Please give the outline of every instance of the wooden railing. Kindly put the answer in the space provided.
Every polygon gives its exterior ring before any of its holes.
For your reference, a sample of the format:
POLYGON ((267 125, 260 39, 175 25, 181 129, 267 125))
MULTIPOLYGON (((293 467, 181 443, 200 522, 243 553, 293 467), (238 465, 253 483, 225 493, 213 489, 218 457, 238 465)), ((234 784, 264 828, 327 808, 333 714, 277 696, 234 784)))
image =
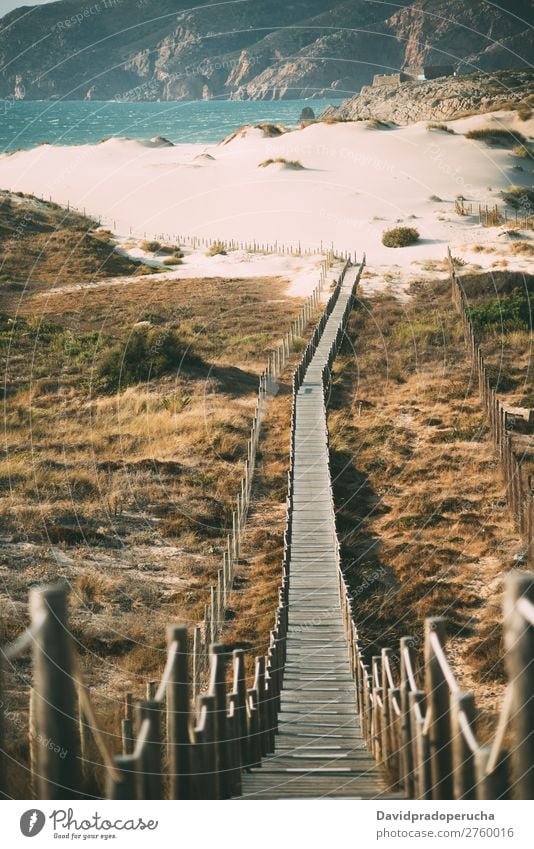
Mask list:
POLYGON ((534 601, 534 573, 515 573, 507 576, 504 622, 508 684, 492 746, 480 745, 476 733, 477 712, 473 693, 463 690, 451 668, 446 655, 446 620, 437 616, 426 620, 422 655, 418 650, 420 641, 408 636, 401 639, 397 652, 385 648, 368 662, 357 628, 349 588, 340 569, 340 588, 351 666, 356 685, 357 702, 365 738, 378 763, 386 769, 389 780, 403 790, 407 798, 426 799, 534 799, 534 601), (507 734, 511 742, 511 749, 505 749, 504 744, 507 734))
MULTIPOLYGON (((534 555, 534 496, 531 477, 524 469, 528 459, 532 460, 533 450, 533 435, 522 436, 514 433, 513 429, 517 418, 497 397, 496 391, 491 385, 490 375, 471 319, 466 296, 456 272, 453 258, 449 248, 448 259, 450 274, 452 299, 462 322, 466 343, 478 381, 479 392, 490 427, 493 440, 498 449, 506 485, 507 500, 519 530, 527 544, 527 556, 530 562, 534 555)), ((529 417, 534 419, 534 410, 529 417)))
MULTIPOLYGON (((125 716, 115 737, 123 742, 121 755, 109 747, 109 736, 102 732, 82 671, 68 622, 68 592, 64 585, 32 589, 30 596, 30 627, 0 654, 0 697, 5 705, 2 673, 27 651, 31 650, 33 675, 29 698, 30 773, 34 797, 41 799, 63 799, 94 795, 87 775, 99 761, 106 774, 106 797, 117 799, 222 799, 239 795, 242 771, 258 765, 265 754, 273 751, 284 670, 288 616, 288 597, 292 516, 295 395, 339 295, 348 265, 347 261, 295 373, 283 557, 278 606, 266 656, 256 657, 252 687, 247 687, 244 651, 229 651, 216 641, 221 623, 220 606, 231 585, 233 567, 239 555, 239 532, 247 509, 262 408, 270 387, 284 366, 295 337, 300 336, 317 307, 326 271, 262 376, 247 460, 247 483, 238 502, 223 573, 219 573, 222 583, 212 594, 212 605, 205 622, 206 635, 202 641, 197 626, 191 643, 185 626, 169 626, 167 659, 160 683, 149 682, 147 698, 134 704, 132 696, 127 697, 125 716), (203 687, 200 658, 207 659, 208 679, 203 687), (229 662, 232 666, 230 692, 227 687, 229 662)), ((10 796, 7 780, 8 751, 0 723, 0 794, 10 796)))

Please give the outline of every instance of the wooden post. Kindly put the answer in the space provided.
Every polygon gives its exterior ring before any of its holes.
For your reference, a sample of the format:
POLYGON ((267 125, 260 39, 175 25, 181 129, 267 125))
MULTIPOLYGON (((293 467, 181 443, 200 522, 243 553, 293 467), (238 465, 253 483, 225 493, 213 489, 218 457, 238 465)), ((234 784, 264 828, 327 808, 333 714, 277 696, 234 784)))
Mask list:
POLYGON ((191 779, 190 760, 189 713, 190 696, 189 691, 188 643, 187 627, 169 626, 167 633, 168 649, 172 664, 169 678, 166 689, 167 745, 169 776, 169 794, 171 799, 191 799, 190 788, 191 779))
POLYGON ((412 748, 412 758, 414 774, 414 797, 421 800, 432 800, 432 783, 429 738, 423 731, 424 721, 416 716, 417 708, 424 717, 426 701, 424 691, 410 691, 409 696, 411 730, 412 748))
POLYGON ((514 738, 513 756, 514 798, 525 800, 534 799, 534 627, 518 607, 521 600, 534 605, 534 573, 512 573, 507 575, 504 614, 505 663, 512 692, 511 723, 514 738))
POLYGON ((163 798, 163 751, 161 733, 161 705, 158 701, 141 700, 136 707, 139 731, 145 721, 149 721, 149 728, 140 755, 140 769, 138 775, 138 786, 139 798, 152 800, 163 798))
POLYGON ((449 800, 453 798, 452 775, 452 759, 450 725, 449 696, 449 689, 438 659, 435 654, 430 637, 435 633, 443 649, 446 641, 445 620, 440 617, 427 618, 425 624, 425 692, 430 713, 429 738, 432 782, 432 798, 436 800, 443 799, 449 800))
POLYGON ((249 765, 248 744, 248 732, 246 679, 244 661, 244 650, 238 649, 233 651, 233 690, 235 697, 235 705, 240 748, 240 759, 242 767, 246 769, 249 765))
POLYGON ((228 798, 231 794, 230 768, 228 752, 227 706, 226 689, 226 661, 227 657, 225 647, 220 644, 213 644, 211 648, 211 661, 209 694, 215 697, 215 734, 217 769, 220 798, 228 798))
POLYGON ((490 746, 479 748, 475 755, 476 785, 476 798, 479 800, 495 800, 504 799, 508 796, 507 765, 508 757, 506 750, 500 750, 496 767, 490 772, 488 772, 488 765, 492 755, 492 750, 490 746))
POLYGON ((476 727, 476 713, 473 693, 459 692, 451 695, 451 725, 453 772, 454 800, 471 800, 476 798, 475 779, 475 756, 467 742, 460 723, 460 713, 464 715, 475 737, 476 727))
POLYGON ((210 800, 219 798, 218 780, 216 758, 215 727, 215 719, 216 709, 214 696, 205 695, 200 698, 200 717, 195 729, 195 744, 192 750, 192 771, 194 779, 194 798, 200 800, 210 800))
POLYGON ((67 590, 62 585, 30 590, 30 612, 33 623, 44 618, 33 642, 33 664, 34 672, 36 781, 37 797, 42 800, 75 798, 82 789, 82 776, 80 756, 80 742, 76 687, 75 688, 73 648, 67 620, 67 590))
POLYGON ((111 800, 134 800, 138 798, 137 793, 137 768, 135 759, 131 755, 127 756, 116 756, 114 760, 115 768, 120 772, 121 780, 118 780, 108 771, 107 786, 107 798, 111 800))
POLYGON ((193 663, 192 686, 193 691, 192 693, 193 701, 195 704, 200 688, 200 680, 201 672, 200 668, 201 662, 201 628, 197 624, 194 629, 193 646, 193 663))
POLYGON ((409 694, 411 689, 409 680, 406 653, 413 670, 415 662, 415 645, 413 637, 405 637, 400 639, 400 695, 401 707, 400 728, 401 744, 399 761, 400 775, 406 798, 413 798, 415 791, 414 784, 410 712, 409 694))

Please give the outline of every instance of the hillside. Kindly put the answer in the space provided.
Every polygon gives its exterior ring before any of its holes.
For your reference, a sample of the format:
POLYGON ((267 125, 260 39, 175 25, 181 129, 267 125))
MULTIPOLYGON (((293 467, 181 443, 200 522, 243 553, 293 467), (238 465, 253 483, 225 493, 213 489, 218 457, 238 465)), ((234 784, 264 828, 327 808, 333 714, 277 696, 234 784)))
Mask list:
POLYGON ((371 118, 401 124, 427 120, 449 120, 472 114, 480 114, 524 106, 526 115, 533 100, 534 82, 534 71, 530 70, 496 72, 489 76, 485 74, 471 74, 460 77, 442 77, 436 80, 420 82, 406 82, 394 87, 387 86, 365 87, 360 94, 346 100, 338 108, 329 107, 321 117, 353 121, 371 118))
POLYGON ((460 63, 465 70, 528 67, 533 53, 532 29, 533 17, 530 0, 510 0, 506 10, 489 3, 472 3, 465 0, 419 0, 397 4, 369 3, 364 0, 294 0, 290 5, 274 0, 213 4, 200 0, 192 10, 183 0, 160 0, 156 17, 151 4, 125 0, 88 7, 84 0, 64 0, 11 12, 0 21, 0 97, 18 99, 183 100, 207 98, 270 99, 309 97, 334 93, 350 95, 372 81, 372 76, 420 63, 460 63))

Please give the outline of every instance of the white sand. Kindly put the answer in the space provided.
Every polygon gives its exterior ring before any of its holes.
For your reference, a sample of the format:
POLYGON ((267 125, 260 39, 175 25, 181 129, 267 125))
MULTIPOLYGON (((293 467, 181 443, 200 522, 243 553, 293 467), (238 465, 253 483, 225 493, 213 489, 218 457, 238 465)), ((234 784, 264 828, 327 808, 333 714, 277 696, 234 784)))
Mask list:
MULTIPOLYGON (((454 210, 454 198, 461 193, 469 201, 493 204, 500 201, 499 192, 511 184, 532 185, 532 163, 522 159, 523 172, 512 168, 520 162, 510 151, 463 138, 463 132, 472 127, 492 124, 513 126, 527 136, 533 135, 534 122, 520 122, 513 113, 498 113, 448 123, 457 133, 428 132, 424 123, 388 130, 371 128, 365 123, 319 124, 275 138, 265 138, 260 130, 249 130, 226 144, 159 147, 150 142, 114 139, 93 146, 57 147, 48 145, 0 157, 0 187, 31 192, 64 204, 69 203, 101 218, 125 239, 131 231, 138 237, 167 233, 264 242, 297 243, 313 248, 333 243, 338 250, 367 252, 368 261, 378 270, 396 265, 409 275, 418 271, 417 262, 443 258, 449 242, 456 253, 482 243, 500 244, 499 252, 469 254, 469 259, 486 268, 505 257, 514 268, 528 268, 528 261, 509 256, 503 239, 496 239, 499 229, 474 226, 473 219, 458 217, 454 210), (416 246, 399 250, 386 249, 381 243, 382 231, 398 223, 418 227, 422 237, 416 246), (259 169, 262 160, 280 157, 300 160, 306 170, 292 170, 276 165, 259 169), (432 194, 442 199, 442 203, 429 199, 432 194)), ((309 289, 302 281, 309 274, 311 258, 292 264, 286 258, 265 258, 239 254, 208 258, 198 251, 172 274, 177 277, 209 272, 240 277, 252 273, 296 276, 296 295, 309 289)))

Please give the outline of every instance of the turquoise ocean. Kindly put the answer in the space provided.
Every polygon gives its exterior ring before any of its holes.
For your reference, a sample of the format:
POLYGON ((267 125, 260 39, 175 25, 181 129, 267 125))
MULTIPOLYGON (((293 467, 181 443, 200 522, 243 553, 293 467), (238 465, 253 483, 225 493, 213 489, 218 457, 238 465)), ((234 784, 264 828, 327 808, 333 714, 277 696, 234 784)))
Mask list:
POLYGON ((0 101, 0 152, 28 149, 43 143, 70 145, 94 143, 109 137, 149 138, 160 135, 175 143, 216 143, 241 125, 265 122, 281 123, 291 127, 298 124, 301 111, 305 106, 311 107, 318 117, 328 104, 340 104, 340 100, 318 100, 253 101, 210 101, 141 103, 123 102, 31 101, 0 101))

